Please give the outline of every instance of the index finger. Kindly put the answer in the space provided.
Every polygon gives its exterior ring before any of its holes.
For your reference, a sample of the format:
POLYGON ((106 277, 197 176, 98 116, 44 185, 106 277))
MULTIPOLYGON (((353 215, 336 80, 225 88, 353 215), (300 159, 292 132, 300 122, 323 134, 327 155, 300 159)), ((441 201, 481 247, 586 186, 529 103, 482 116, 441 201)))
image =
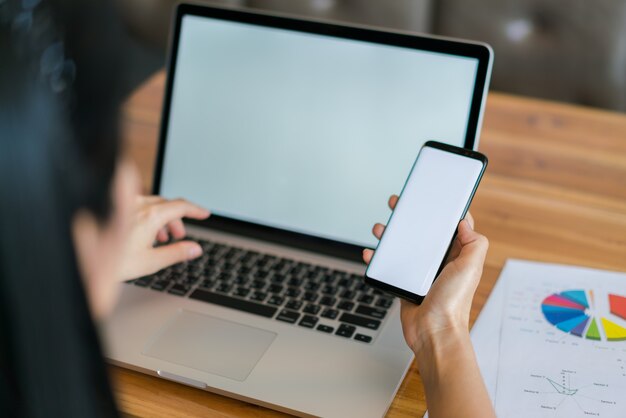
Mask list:
POLYGON ((153 209, 155 212, 155 218, 158 224, 163 225, 170 223, 172 221, 185 217, 195 219, 204 219, 211 215, 209 211, 184 199, 175 199, 154 205, 153 209))
POLYGON ((473 230, 475 226, 475 222, 473 217, 471 213, 468 211, 466 214, 465 218, 469 223, 469 224, 473 230))
POLYGON ((389 204, 390 209, 394 210, 399 198, 399 196, 394 194, 392 195, 391 195, 388 201, 388 206, 389 204))

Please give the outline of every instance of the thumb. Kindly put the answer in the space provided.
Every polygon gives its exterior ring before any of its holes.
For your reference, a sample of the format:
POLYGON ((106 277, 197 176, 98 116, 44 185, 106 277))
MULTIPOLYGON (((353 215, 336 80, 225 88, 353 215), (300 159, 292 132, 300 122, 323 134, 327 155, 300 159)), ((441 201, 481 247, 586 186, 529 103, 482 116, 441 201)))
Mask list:
POLYGON ((202 254, 202 248, 198 243, 191 241, 180 241, 175 243, 155 248, 151 251, 149 263, 152 268, 152 270, 157 271, 174 264, 197 258, 202 254))
POLYGON ((489 245, 488 239, 482 235, 473 230, 470 224, 467 220, 463 220, 459 225, 457 238, 461 246, 459 256, 455 259, 455 263, 467 267, 473 267, 480 271, 484 263, 489 245))

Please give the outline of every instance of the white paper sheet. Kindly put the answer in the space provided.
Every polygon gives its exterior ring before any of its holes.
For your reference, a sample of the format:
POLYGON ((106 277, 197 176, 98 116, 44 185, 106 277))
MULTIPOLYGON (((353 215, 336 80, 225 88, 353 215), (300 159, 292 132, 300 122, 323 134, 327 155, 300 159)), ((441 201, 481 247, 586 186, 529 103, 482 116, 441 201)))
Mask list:
POLYGON ((626 299, 609 304, 609 295, 616 299, 626 295, 626 274, 575 267, 523 262, 510 263, 501 278, 506 287, 506 301, 503 306, 502 327, 496 396, 496 411, 500 417, 566 417, 570 418, 595 416, 611 418, 626 417, 626 370, 626 312, 618 316, 620 306, 626 308, 626 299))

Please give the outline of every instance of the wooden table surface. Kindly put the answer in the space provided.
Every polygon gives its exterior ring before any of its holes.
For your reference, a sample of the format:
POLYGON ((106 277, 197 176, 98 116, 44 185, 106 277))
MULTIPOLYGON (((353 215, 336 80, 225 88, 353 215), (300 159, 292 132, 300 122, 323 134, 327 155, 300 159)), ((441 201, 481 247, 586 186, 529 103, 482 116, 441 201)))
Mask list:
MULTIPOLYGON (((626 115, 563 104, 490 92, 479 149, 490 157, 489 167, 471 209, 476 221, 476 227, 490 239, 490 248, 483 277, 475 298, 472 311, 472 323, 484 304, 507 258, 519 258, 626 271, 626 115)), ((262 416, 280 416, 284 414, 236 400, 112 366, 112 378, 121 411, 130 416, 217 416, 221 417, 262 416)), ((160 72, 138 89, 125 105, 122 117, 122 126, 128 152, 139 165, 146 190, 150 190, 164 83, 164 73, 160 72)), ((388 413, 389 417, 422 416, 426 408, 423 387, 414 364, 402 384, 388 413)))

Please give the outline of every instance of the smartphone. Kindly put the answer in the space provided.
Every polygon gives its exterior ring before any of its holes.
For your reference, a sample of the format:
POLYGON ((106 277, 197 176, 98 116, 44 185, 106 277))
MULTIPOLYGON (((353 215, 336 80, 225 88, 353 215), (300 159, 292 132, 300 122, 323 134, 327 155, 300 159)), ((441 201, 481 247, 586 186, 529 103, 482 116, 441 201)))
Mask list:
POLYGON ((421 303, 444 265, 448 253, 456 236, 458 224, 465 216, 488 163, 487 156, 474 151, 434 141, 427 141, 421 149, 402 190, 397 203, 365 274, 365 280, 368 284, 416 303, 421 303))

